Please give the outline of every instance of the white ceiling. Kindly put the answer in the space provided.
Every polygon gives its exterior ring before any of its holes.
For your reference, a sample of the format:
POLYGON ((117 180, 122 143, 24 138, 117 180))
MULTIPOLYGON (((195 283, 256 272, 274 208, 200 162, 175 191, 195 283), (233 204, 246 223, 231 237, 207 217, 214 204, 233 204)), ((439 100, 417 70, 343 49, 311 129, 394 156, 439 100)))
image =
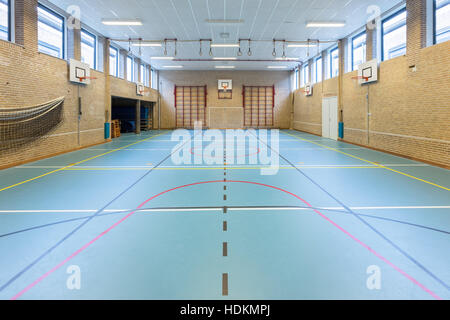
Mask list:
MULTIPOLYGON (((383 13, 402 1, 399 0, 225 0, 58 0, 49 0, 64 11, 73 4, 81 8, 81 19, 83 23, 107 37, 120 39, 137 38, 152 40, 159 40, 167 38, 175 38, 182 40, 212 39, 217 43, 236 43, 239 38, 250 38, 256 40, 284 39, 293 41, 310 39, 335 40, 345 37, 364 25, 368 19, 367 8, 375 4, 383 13), (344 28, 306 28, 306 21, 325 21, 334 20, 348 22, 344 28), (144 26, 106 26, 102 24, 101 19, 141 19, 144 26), (205 22, 206 19, 243 19, 244 23, 236 25, 212 25, 205 22), (229 39, 221 39, 221 33, 230 33, 229 39)), ((233 65, 239 70, 267 69, 267 65, 285 65, 289 68, 293 68, 298 64, 294 62, 194 62, 160 61, 154 60, 150 63, 159 70, 168 65, 181 65, 188 70, 211 70, 217 65, 233 65)), ((178 43, 178 59, 209 59, 207 42, 203 45, 203 56, 199 56, 199 43, 178 43)), ((249 57, 246 53, 248 46, 243 42, 243 56, 238 59, 263 59, 272 60, 273 44, 257 42, 252 45, 253 56, 249 57)), ((163 56, 164 48, 142 48, 142 58, 149 63, 151 56, 163 56)), ((294 57, 303 60, 307 58, 308 48, 288 48, 286 57, 294 57)), ((237 48, 214 48, 214 57, 236 57, 237 48)), ((309 54, 314 55, 318 52, 318 48, 311 48, 309 54)), ((168 55, 173 56, 173 46, 169 45, 168 55)), ((282 44, 276 49, 279 57, 282 53, 282 44)), ((321 51, 331 45, 322 44, 321 51)), ((122 43, 124 48, 128 48, 128 43, 122 43)), ((138 49, 134 48, 134 53, 138 56, 138 49)))

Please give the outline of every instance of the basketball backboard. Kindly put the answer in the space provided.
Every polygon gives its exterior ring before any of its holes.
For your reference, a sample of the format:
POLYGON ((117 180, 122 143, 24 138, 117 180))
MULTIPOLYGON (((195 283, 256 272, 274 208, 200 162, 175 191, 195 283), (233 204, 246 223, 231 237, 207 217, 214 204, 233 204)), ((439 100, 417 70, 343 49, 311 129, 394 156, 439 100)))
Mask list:
POLYGON ((143 83, 137 83, 136 86, 137 92, 135 93, 139 96, 144 96, 145 88, 145 87, 143 83))
POLYGON ((232 90, 232 80, 218 80, 218 90, 221 91, 225 91, 232 90))
POLYGON ((313 94, 313 84, 311 83, 307 83, 305 86, 304 90, 305 96, 312 96, 313 94))
POLYGON ((359 64, 358 70, 358 74, 359 84, 363 84, 377 82, 378 80, 378 62, 377 58, 367 62, 360 65, 359 64))
POLYGON ((87 85, 91 83, 90 72, 90 65, 73 59, 70 59, 70 81, 76 83, 81 84, 85 84, 87 85))

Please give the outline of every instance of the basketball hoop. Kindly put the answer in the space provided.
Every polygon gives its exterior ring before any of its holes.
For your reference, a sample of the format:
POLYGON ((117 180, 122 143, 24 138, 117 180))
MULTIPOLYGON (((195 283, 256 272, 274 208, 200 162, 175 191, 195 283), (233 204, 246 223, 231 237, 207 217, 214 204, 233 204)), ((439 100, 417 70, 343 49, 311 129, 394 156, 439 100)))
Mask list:
POLYGON ((228 90, 228 84, 224 83, 222 85, 222 90, 225 92, 229 91, 228 90))
POLYGON ((353 79, 351 80, 364 80, 364 82, 368 82, 369 81, 369 77, 359 76, 355 76, 351 78, 353 79))
POLYGON ((78 78, 81 83, 82 83, 87 80, 95 80, 98 78, 94 77, 88 77, 84 76, 86 77, 80 77, 78 78))

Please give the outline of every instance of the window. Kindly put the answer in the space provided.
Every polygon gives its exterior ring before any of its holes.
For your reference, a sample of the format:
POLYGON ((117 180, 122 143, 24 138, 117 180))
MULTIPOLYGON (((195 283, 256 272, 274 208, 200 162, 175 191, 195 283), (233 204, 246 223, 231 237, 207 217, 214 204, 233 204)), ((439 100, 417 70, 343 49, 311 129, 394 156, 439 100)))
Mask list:
POLYGON ((302 69, 301 76, 301 87, 304 87, 310 81, 309 78, 309 65, 307 64, 305 64, 302 69))
POLYGON ((142 64, 141 63, 140 70, 141 68, 140 75, 140 82, 144 84, 145 86, 149 87, 149 76, 148 67, 146 65, 142 64))
POLYGON ((112 47, 110 47, 110 75, 117 77, 118 75, 118 51, 116 48, 112 47))
POLYGON ((333 78, 338 76, 339 74, 339 48, 337 47, 330 51, 330 56, 329 54, 330 60, 330 78, 333 78))
POLYGON ((151 71, 151 86, 153 89, 157 89, 158 88, 158 84, 157 71, 152 68, 151 71))
POLYGON ((0 0, 0 39, 8 41, 11 41, 11 32, 10 28, 11 22, 11 7, 10 0, 0 0))
POLYGON ((450 40, 450 0, 435 0, 435 39, 434 43, 441 43, 450 40))
POLYGON ((323 72, 322 57, 317 57, 315 61, 315 83, 322 82, 323 72))
POLYGON ((97 49, 97 40, 96 36, 84 30, 81 30, 81 61, 85 63, 89 64, 92 69, 96 69, 97 67, 96 63, 97 49))
POLYGON ((133 82, 134 80, 134 61, 132 57, 128 56, 127 57, 127 79, 129 82, 133 82))
POLYGON ((406 54, 406 15, 407 17, 406 8, 385 19, 382 24, 382 45, 383 61, 386 60, 401 56, 406 54))
POLYGON ((294 73, 294 90, 300 89, 299 88, 299 69, 297 68, 295 68, 294 73))
POLYGON ((367 33, 363 32, 353 38, 352 39, 351 43, 352 47, 351 54, 352 52, 352 69, 351 71, 357 70, 358 66, 366 61, 366 34, 367 33))
POLYGON ((64 18, 60 15, 43 6, 39 5, 38 10, 38 43, 39 51, 53 56, 59 58, 64 59, 64 38, 65 22, 64 18))

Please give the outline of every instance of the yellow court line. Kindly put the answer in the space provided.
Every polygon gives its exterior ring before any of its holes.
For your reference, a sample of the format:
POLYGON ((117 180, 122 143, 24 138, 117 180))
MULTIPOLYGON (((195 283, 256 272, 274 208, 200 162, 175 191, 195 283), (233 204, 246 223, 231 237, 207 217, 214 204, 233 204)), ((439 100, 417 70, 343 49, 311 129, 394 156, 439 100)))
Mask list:
MULTIPOLYGON (((155 168, 151 167, 145 168, 81 168, 77 167, 75 168, 68 168, 63 170, 68 171, 125 171, 160 170, 164 171, 165 170, 219 170, 223 171, 224 169, 229 170, 256 170, 267 169, 271 167, 225 167, 221 168, 215 167, 209 167, 187 168, 155 168)), ((306 169, 381 169, 381 168, 373 166, 346 167, 337 167, 339 166, 331 167, 301 167, 297 167, 297 168, 306 169)), ((295 170, 296 168, 290 167, 281 167, 280 170, 295 170)))
POLYGON ((450 188, 445 187, 429 181, 419 178, 403 172, 384 166, 378 163, 373 162, 353 155, 339 150, 334 148, 329 147, 315 142, 307 139, 301 138, 295 135, 285 132, 283 132, 283 133, 296 138, 303 141, 308 142, 327 149, 333 151, 340 153, 353 158, 379 167, 402 175, 411 178, 434 186, 447 191, 450 191, 450 188))
POLYGON ((10 189, 15 187, 44 177, 57 172, 69 169, 70 168, 75 166, 86 162, 92 160, 121 150, 137 144, 157 137, 166 134, 166 132, 159 134, 133 143, 104 153, 99 155, 94 156, 69 165, 46 173, 30 179, 26 180, 23 181, 10 186, 0 189, 0 192, 10 189))

